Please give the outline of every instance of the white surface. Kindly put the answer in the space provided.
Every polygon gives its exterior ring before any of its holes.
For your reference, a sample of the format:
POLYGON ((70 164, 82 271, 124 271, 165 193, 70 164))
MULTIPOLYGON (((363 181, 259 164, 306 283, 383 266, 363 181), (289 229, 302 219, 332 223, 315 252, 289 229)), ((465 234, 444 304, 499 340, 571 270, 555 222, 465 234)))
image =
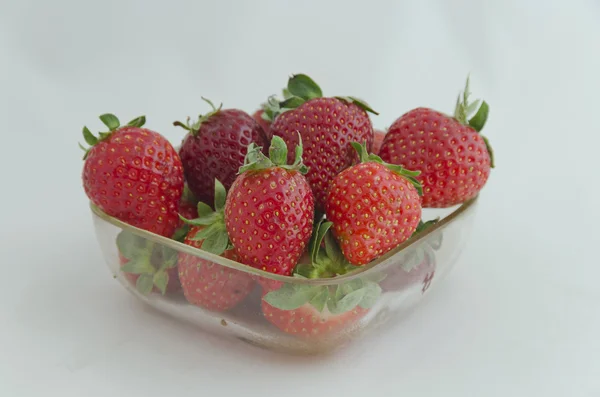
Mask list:
POLYGON ((315 395, 498 396, 600 396, 599 234, 598 172, 600 65, 600 5, 593 1, 440 1, 435 2, 347 1, 343 10, 326 1, 264 2, 189 1, 172 3, 110 0, 97 2, 59 1, 0 1, 0 56, 1 184, 3 282, 0 291, 0 396, 134 396, 267 395, 272 391, 286 396, 315 395), (169 123, 206 110, 200 94, 252 112, 267 95, 278 92, 291 72, 307 72, 329 93, 361 95, 382 113, 374 123, 383 128, 409 108, 424 104, 449 112, 469 70, 475 95, 485 96, 492 108, 486 132, 497 153, 497 165, 483 194, 472 240, 449 279, 416 313, 397 326, 331 357, 316 359, 286 357, 210 337, 144 309, 110 277, 103 264, 80 183, 81 154, 76 144, 83 124, 99 129, 98 114, 111 111, 125 119, 146 113, 149 126, 177 142, 183 135, 169 123))

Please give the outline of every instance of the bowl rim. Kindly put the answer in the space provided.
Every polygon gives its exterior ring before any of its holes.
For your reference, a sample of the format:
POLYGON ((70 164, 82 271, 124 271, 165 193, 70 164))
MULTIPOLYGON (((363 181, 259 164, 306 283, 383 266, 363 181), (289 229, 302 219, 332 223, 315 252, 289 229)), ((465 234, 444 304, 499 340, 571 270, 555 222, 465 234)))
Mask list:
POLYGON ((479 197, 478 195, 461 204, 449 214, 423 232, 413 236, 390 251, 367 264, 361 266, 351 272, 332 278, 309 279, 300 277, 280 275, 237 262, 159 235, 128 224, 107 214, 97 206, 90 201, 89 203, 92 213, 104 221, 120 229, 128 231, 146 239, 178 251, 198 257, 226 267, 241 271, 265 278, 286 283, 317 285, 334 285, 344 283, 359 277, 366 277, 382 264, 403 251, 417 244, 431 234, 442 229, 472 210, 479 197))

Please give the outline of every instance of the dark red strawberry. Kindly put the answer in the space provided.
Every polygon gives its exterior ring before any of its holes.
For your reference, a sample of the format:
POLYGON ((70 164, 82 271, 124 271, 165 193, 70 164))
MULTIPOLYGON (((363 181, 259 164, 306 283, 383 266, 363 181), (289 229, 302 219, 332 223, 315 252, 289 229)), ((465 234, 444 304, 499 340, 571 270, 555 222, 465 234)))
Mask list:
POLYGON ((277 274, 290 275, 299 258, 305 249, 311 235, 314 218, 314 199, 309 185, 303 175, 306 169, 302 162, 302 143, 296 147, 296 157, 293 165, 286 165, 287 148, 285 143, 280 137, 276 136, 272 139, 268 158, 262 153, 261 148, 252 143, 249 147, 245 163, 229 192, 225 208, 225 219, 228 234, 241 262, 247 265, 277 274))
MULTIPOLYGON (((178 264, 179 276, 186 299, 194 305, 213 311, 226 311, 236 306, 250 293, 254 286, 254 281, 250 274, 223 266, 205 259, 180 252, 178 264)), ((199 217, 193 220, 185 220, 192 225, 183 243, 207 251, 234 261, 239 261, 235 251, 230 245, 225 228, 223 213, 226 195, 225 188, 217 179, 215 190, 215 212, 206 204, 200 203, 198 207, 199 217)))
POLYGON ((263 130, 265 134, 266 138, 270 140, 271 137, 270 130, 271 121, 267 120, 268 119, 263 118, 264 110, 262 109, 258 109, 252 116, 256 122, 260 125, 263 130))
POLYGON ((360 156, 361 163, 345 170, 336 177, 331 184, 326 201, 326 218, 334 224, 333 231, 346 258, 355 265, 363 265, 393 249, 406 240, 413 234, 421 218, 420 186, 415 178, 419 173, 406 170, 401 167, 383 163, 379 157, 373 154, 369 155, 365 146, 354 142, 352 144, 360 156))
POLYGON ((131 225, 170 238, 179 224, 177 212, 184 185, 182 164, 174 148, 164 137, 157 133, 141 127, 145 124, 145 117, 139 117, 121 128, 119 120, 113 115, 105 114, 99 117, 108 128, 110 132, 101 132, 98 137, 94 136, 87 127, 82 128, 85 141, 92 147, 86 150, 82 179, 85 191, 90 200, 107 214, 131 225))
POLYGON ((482 129, 487 119, 489 108, 484 100, 475 114, 480 102, 469 103, 469 80, 461 99, 459 95, 454 117, 426 108, 418 108, 410 111, 395 121, 389 129, 379 154, 384 161, 420 171, 418 178, 423 186, 424 193, 422 199, 422 207, 449 207, 473 198, 484 186, 494 165, 492 150, 486 138, 479 133, 482 129), (467 118, 474 113, 473 118, 467 118))
MULTIPOLYGON (((292 161, 293 149, 301 138, 305 147, 304 160, 309 170, 306 176, 315 196, 316 206, 319 211, 323 211, 327 188, 334 177, 354 162, 356 156, 349 142, 357 141, 366 144, 370 150, 373 139, 373 127, 367 111, 377 114, 365 103, 353 97, 323 97, 320 87, 306 75, 298 74, 288 80, 288 92, 293 95, 274 106, 264 107, 268 118, 272 118, 271 133, 284 139, 288 146, 288 161, 292 161)), ((271 100, 268 105, 274 105, 271 100)))
POLYGON ((376 154, 378 154, 380 150, 384 140, 386 133, 385 131, 375 129, 374 132, 374 138, 371 153, 376 154))
MULTIPOLYGON (((357 277, 345 282, 332 281, 329 285, 318 285, 302 283, 283 283, 273 288, 263 287, 262 311, 267 320, 286 333, 307 338, 329 337, 332 333, 345 331, 366 314, 377 301, 381 293, 381 289, 376 281, 357 277)), ((310 264, 299 265, 296 271, 295 278, 333 278, 347 273, 355 269, 345 259, 335 241, 328 231, 332 224, 328 222, 320 222, 315 228, 310 246, 311 255, 310 264)))
POLYGON ((230 187, 236 177, 238 170, 243 164, 248 145, 253 142, 260 146, 267 147, 268 141, 262 129, 252 117, 241 110, 216 108, 211 102, 202 98, 211 105, 212 111, 205 115, 199 117, 197 121, 186 125, 180 122, 175 122, 174 125, 182 127, 189 131, 182 143, 179 153, 184 167, 185 177, 191 191, 199 201, 212 203, 214 190, 215 179, 220 180, 226 188, 230 187))
POLYGON ((126 230, 122 230, 117 237, 117 246, 119 251, 119 255, 121 270, 129 281, 134 284, 139 292, 145 295, 152 291, 164 294, 168 292, 174 292, 180 289, 180 285, 176 268, 177 260, 177 252, 172 249, 145 239, 126 230))

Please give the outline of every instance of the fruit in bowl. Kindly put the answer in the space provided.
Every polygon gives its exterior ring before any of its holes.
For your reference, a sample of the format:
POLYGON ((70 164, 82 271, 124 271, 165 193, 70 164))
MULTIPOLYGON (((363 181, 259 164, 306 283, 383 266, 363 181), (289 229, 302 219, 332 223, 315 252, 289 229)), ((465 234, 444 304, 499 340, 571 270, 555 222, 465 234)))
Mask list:
POLYGON ((415 302, 449 271, 464 243, 480 189, 486 184, 493 161, 489 144, 479 133, 490 108, 484 102, 478 107, 468 102, 468 86, 453 117, 422 110, 401 117, 383 134, 373 132, 369 105, 353 97, 324 97, 319 87, 307 75, 291 75, 282 99, 269 98, 261 110, 264 127, 243 111, 212 106, 212 111, 192 123, 175 123, 188 130, 178 151, 161 134, 143 128, 144 116, 122 126, 112 114, 100 116, 109 131, 94 136, 86 127, 83 132, 87 144, 82 182, 89 198, 96 230, 106 261, 120 282, 138 297, 167 314, 196 323, 204 329, 272 348, 293 352, 321 352, 343 346, 357 336, 385 322, 391 311, 407 309, 397 303, 412 295, 415 302), (372 152, 375 136, 384 142, 378 154, 372 152), (442 153, 440 148, 456 142, 456 150, 442 153))

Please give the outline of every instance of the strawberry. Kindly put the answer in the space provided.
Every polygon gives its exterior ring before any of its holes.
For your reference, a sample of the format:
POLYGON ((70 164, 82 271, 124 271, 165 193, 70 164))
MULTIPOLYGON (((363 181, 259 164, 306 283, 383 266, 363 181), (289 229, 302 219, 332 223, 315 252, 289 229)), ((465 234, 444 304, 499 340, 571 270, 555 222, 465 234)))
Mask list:
POLYGON ((292 161, 293 149, 301 138, 305 146, 304 162, 309 169, 306 177, 314 193, 317 209, 322 212, 328 187, 333 178, 343 170, 351 165, 355 159, 355 154, 350 145, 351 141, 365 142, 370 150, 373 139, 373 127, 367 111, 377 114, 365 103, 353 97, 323 97, 320 87, 306 75, 298 74, 289 79, 287 88, 291 96, 276 104, 270 100, 265 108, 266 117, 274 120, 271 126, 271 133, 284 139, 288 146, 288 161, 292 161))
POLYGON ((384 131, 379 130, 375 129, 374 132, 374 138, 371 153, 376 154, 378 154, 381 148, 383 141, 385 138, 386 132, 384 131))
POLYGON ((199 116, 196 122, 187 125, 180 122, 174 122, 174 125, 182 127, 189 131, 183 140, 179 153, 184 167, 185 177, 191 191, 199 201, 213 203, 213 199, 215 179, 219 179, 228 189, 237 175, 238 168, 242 166, 248 145, 253 142, 266 148, 268 142, 262 129, 254 119, 245 112, 235 109, 222 110, 220 105, 218 109, 209 100, 202 98, 212 107, 212 111, 203 116, 199 116))
MULTIPOLYGON (((191 192, 190 192, 186 183, 184 191, 179 207, 179 212, 180 218, 187 219, 194 219, 198 217, 197 208, 197 201, 191 192)), ((180 219, 179 226, 172 237, 175 241, 183 242, 186 236, 189 231, 189 225, 180 219)))
POLYGON ((333 231, 346 258, 355 265, 363 265, 388 252, 409 238, 415 230, 421 217, 420 186, 415 177, 419 173, 406 170, 399 166, 386 164, 376 155, 369 155, 365 146, 352 142, 362 162, 345 170, 334 179, 328 193, 326 203, 326 218, 333 223, 333 231))
POLYGON ((164 294, 168 292, 174 292, 180 289, 180 285, 178 277, 176 265, 177 261, 177 252, 170 248, 152 242, 134 234, 126 230, 122 230, 117 237, 116 241, 119 252, 121 271, 125 273, 125 277, 132 283, 141 294, 146 295, 152 291, 164 294))
POLYGON ((263 130, 265 134, 266 138, 270 140, 271 137, 270 130, 271 121, 263 117, 264 111, 263 109, 260 109, 254 112, 252 116, 256 122, 260 125, 263 130))
POLYGON ((467 80, 466 88, 457 102, 454 117, 426 108, 418 108, 410 111, 396 120, 389 129, 380 152, 381 158, 387 162, 404 166, 421 172, 418 179, 423 186, 424 193, 422 200, 423 207, 448 207, 459 204, 474 197, 484 186, 494 165, 492 149, 487 139, 479 133, 485 124, 489 110, 487 103, 483 102, 474 116, 468 120, 468 116, 475 112, 480 102, 469 103, 469 78, 467 80))
POLYGON ((92 146, 88 149, 81 147, 86 151, 82 178, 84 189, 90 201, 108 214, 131 225, 170 238, 179 224, 177 212, 184 185, 182 164, 174 148, 164 137, 157 133, 142 127, 146 121, 144 116, 138 118, 121 127, 118 118, 111 114, 105 114, 99 117, 108 128, 110 132, 101 132, 98 137, 94 136, 87 127, 82 128, 85 141, 92 146))
POLYGON ((310 187, 303 174, 307 171, 302 162, 302 142, 296 148, 296 157, 293 165, 286 165, 287 149, 285 142, 279 136, 273 136, 268 157, 261 152, 261 148, 252 143, 249 147, 244 166, 240 168, 240 174, 235 180, 228 194, 225 209, 225 219, 227 231, 241 262, 247 265, 277 274, 290 275, 299 258, 305 249, 311 235, 314 216, 314 200, 310 187))
MULTIPOLYGON (((336 283, 332 281, 330 285, 319 285, 292 283, 282 284, 275 288, 263 288, 262 312, 265 318, 274 325, 286 333, 307 338, 315 338, 327 336, 347 329, 363 317, 377 301, 382 290, 376 282, 367 279, 355 278, 345 283, 336 283)), ((332 222, 321 222, 316 226, 310 246, 311 264, 299 265, 295 277, 322 278, 335 277, 346 273, 354 269, 343 256, 334 239, 329 232, 332 222), (320 243, 324 240, 325 244, 320 243)))
MULTIPOLYGON (((417 242, 415 246, 402 255, 400 262, 387 269, 385 279, 379 283, 383 291, 398 291, 418 285, 422 293, 426 292, 435 276, 436 262, 435 250, 440 249, 442 236, 440 232, 435 232, 424 240, 417 242)), ((437 219, 426 222, 421 221, 413 235, 417 235, 436 223, 437 219)))
MULTIPOLYGON (((178 271, 184 294, 189 303, 213 311, 225 311, 234 307, 244 299, 252 290, 254 286, 254 281, 250 275, 241 271, 229 268, 189 254, 179 253, 178 271)), ((185 221, 192 226, 184 240, 185 244, 208 251, 234 261, 238 261, 238 256, 230 244, 225 228, 223 213, 226 195, 224 186, 216 179, 215 186, 215 212, 207 205, 199 202, 198 209, 199 218, 185 221)))

